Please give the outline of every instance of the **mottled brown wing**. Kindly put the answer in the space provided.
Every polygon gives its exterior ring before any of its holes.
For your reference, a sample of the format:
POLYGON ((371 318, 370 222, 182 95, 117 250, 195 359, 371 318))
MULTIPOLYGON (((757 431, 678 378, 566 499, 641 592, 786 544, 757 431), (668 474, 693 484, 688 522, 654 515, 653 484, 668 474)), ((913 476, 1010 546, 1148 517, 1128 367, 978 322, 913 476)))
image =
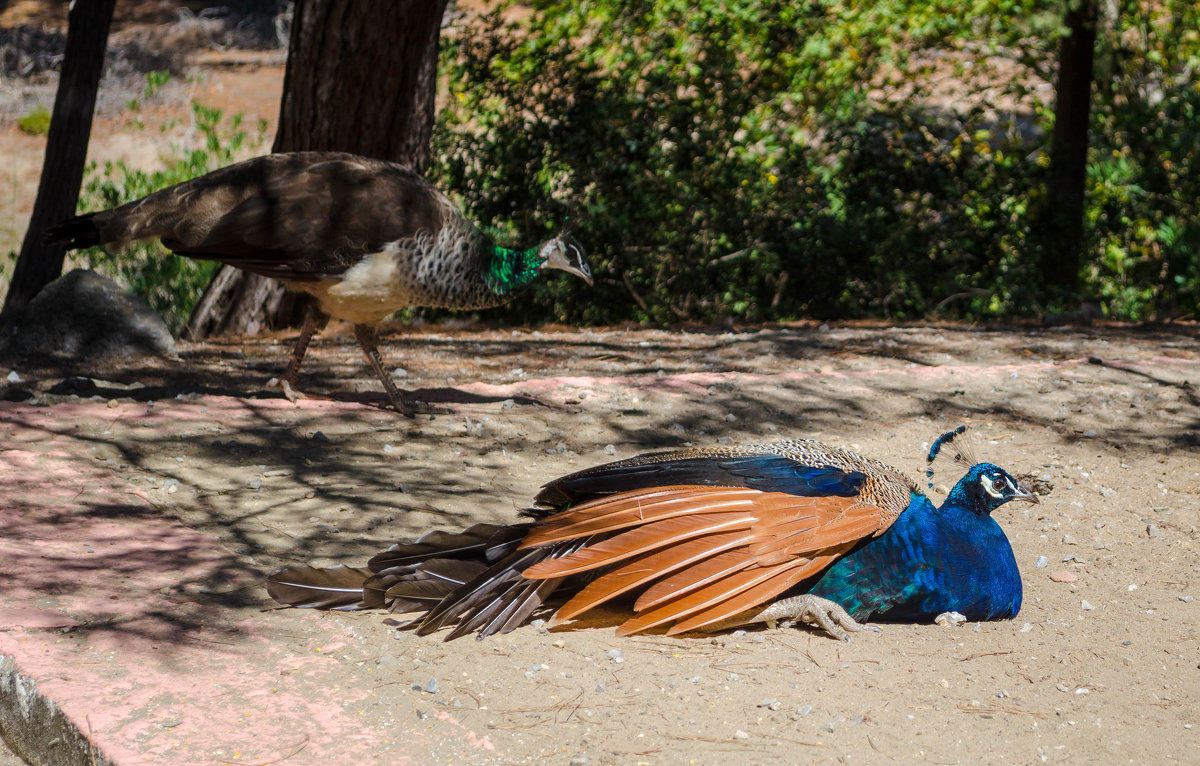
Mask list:
POLYGON ((881 534, 895 515, 851 497, 808 497, 736 487, 671 486, 625 492, 594 500, 543 520, 525 537, 522 547, 547 545, 599 534, 605 538, 562 557, 542 561, 523 572, 526 578, 544 579, 608 569, 558 610, 559 619, 568 619, 623 593, 645 587, 634 607, 635 616, 617 630, 624 635, 671 623, 670 634, 706 626, 765 603, 800 582, 819 573, 864 538, 881 534))

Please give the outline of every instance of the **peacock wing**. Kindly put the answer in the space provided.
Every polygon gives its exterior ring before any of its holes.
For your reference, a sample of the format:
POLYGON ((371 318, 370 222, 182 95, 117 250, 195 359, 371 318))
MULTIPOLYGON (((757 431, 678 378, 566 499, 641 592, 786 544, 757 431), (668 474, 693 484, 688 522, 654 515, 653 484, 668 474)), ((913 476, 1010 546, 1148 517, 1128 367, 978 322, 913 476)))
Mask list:
POLYGON ((559 611, 564 620, 639 586, 646 588, 635 605, 635 617, 620 627, 623 635, 675 622, 671 630, 699 628, 762 604, 798 583, 818 574, 861 540, 882 533, 898 515, 856 497, 799 495, 741 487, 668 486, 622 492, 592 500, 547 518, 531 530, 522 543, 523 548, 558 544, 590 535, 607 536, 562 557, 544 559, 523 571, 526 578, 547 579, 592 571, 603 572, 559 611))
POLYGON ((328 568, 298 566, 282 570, 270 576, 267 583, 268 594, 277 602, 295 607, 351 610, 364 608, 364 584, 373 574, 367 569, 340 566, 328 568))

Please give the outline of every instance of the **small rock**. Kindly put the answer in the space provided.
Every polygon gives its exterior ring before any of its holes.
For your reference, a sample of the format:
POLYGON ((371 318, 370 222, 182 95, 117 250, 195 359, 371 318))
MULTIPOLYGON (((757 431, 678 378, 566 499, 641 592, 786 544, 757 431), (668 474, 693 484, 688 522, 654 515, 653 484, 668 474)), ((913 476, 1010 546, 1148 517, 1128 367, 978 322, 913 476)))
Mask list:
POLYGON ((329 438, 321 431, 318 430, 313 433, 311 439, 317 442, 329 442, 329 438))
POLYGON ((615 663, 624 663, 623 652, 619 649, 611 649, 606 652, 606 656, 615 663))
POLYGON ((516 403, 514 399, 509 398, 505 400, 502 404, 502 408, 507 410, 514 408, 516 403))
POLYGON ((1035 566, 1037 568, 1043 568, 1048 566, 1049 560, 1046 556, 1039 556, 1036 561, 1035 566))
POLYGON ((1147 536, 1153 539, 1163 539, 1163 534, 1159 527, 1155 524, 1151 523, 1147 525, 1147 536))
POLYGON ((434 694, 438 693, 439 689, 438 683, 436 679, 430 679, 428 683, 421 690, 427 693, 434 694))
POLYGON ((1178 596, 1178 600, 1186 603, 1190 603, 1194 600, 1192 595, 1182 595, 1178 596))
POLYGON ((1055 571, 1050 574, 1049 577, 1052 581, 1062 583, 1073 583, 1078 580, 1078 576, 1074 573, 1063 571, 1055 571))
POLYGON ((247 482, 247 486, 251 489, 257 491, 262 487, 263 481, 261 477, 256 477, 251 479, 247 482))
POLYGON ((118 400, 114 399, 109 399, 107 403, 107 407, 111 409, 112 408, 116 408, 119 404, 118 400))
POLYGON ((1112 497, 1117 494, 1116 490, 1104 486, 1100 486, 1098 490, 1101 495, 1105 497, 1112 497))
POLYGON ((616 455, 616 449, 614 444, 606 444, 604 448, 604 454, 609 455, 616 455))
POLYGON ((1031 631, 1032 627, 1031 623, 1025 622, 1018 632, 1027 633, 1031 631))
POLYGON ((386 454, 392 454, 394 451, 394 447, 390 444, 384 444, 382 451, 386 454))
POLYGON ((777 698, 767 698, 757 703, 757 707, 762 708, 766 708, 772 711, 780 709, 780 704, 777 698))
POLYGON ((803 716, 809 715, 813 709, 812 705, 802 705, 797 708, 797 714, 803 716))
POLYGON ((406 378, 409 374, 407 370, 401 367, 396 367, 392 373, 393 377, 400 378, 406 378))
POLYGON ((733 735, 735 739, 744 740, 749 739, 749 734, 739 729, 735 731, 734 735, 733 735))
POLYGON ((1086 600, 1081 600, 1081 609, 1087 611, 1093 610, 1095 607, 1086 600))
POLYGON ((1077 543, 1072 535, 1067 534, 1062 537, 1062 543, 1065 545, 1076 545, 1077 543))
POLYGON ((6 379, 8 383, 13 384, 21 382, 21 378, 16 370, 12 370, 7 376, 6 379))
POLYGON ((966 621, 966 617, 959 612, 953 611, 940 614, 935 618, 934 622, 945 627, 956 627, 966 621))

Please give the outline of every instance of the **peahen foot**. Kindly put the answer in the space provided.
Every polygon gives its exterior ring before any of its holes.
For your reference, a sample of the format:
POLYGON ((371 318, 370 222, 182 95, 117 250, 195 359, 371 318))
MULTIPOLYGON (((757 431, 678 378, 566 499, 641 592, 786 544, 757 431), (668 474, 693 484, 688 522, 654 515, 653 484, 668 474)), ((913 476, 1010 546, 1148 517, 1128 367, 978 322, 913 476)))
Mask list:
POLYGON ((293 381, 283 377, 276 377, 268 380, 265 385, 268 387, 279 387, 287 400, 294 403, 299 399, 307 398, 304 393, 294 388, 293 381))

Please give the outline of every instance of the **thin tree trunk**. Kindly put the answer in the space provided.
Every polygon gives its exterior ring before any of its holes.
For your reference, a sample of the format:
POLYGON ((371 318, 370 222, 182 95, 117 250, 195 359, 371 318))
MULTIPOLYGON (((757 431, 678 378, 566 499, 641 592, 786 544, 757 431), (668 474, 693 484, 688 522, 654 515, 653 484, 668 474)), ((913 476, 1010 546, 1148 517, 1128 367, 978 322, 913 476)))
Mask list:
POLYGON ((23 309, 44 286, 61 275, 65 251, 61 246, 44 244, 43 237, 48 227, 74 215, 81 186, 98 87, 102 72, 108 33, 116 0, 77 0, 70 9, 67 42, 48 135, 46 151, 35 204, 3 308, 4 314, 11 316, 23 309))
POLYGON ((1063 21, 1069 33, 1060 40, 1059 67, 1056 88, 1055 124, 1051 145, 1049 177, 1047 185, 1049 210, 1044 222, 1041 274, 1047 286, 1066 294, 1077 292, 1083 255, 1086 170, 1089 138, 1091 95, 1094 72, 1098 4, 1096 0, 1073 0, 1063 21))
MULTIPOLYGON (((421 172, 427 167, 434 112, 438 46, 442 17, 448 0, 297 0, 294 13, 278 131, 273 152, 312 150, 343 151, 405 163, 421 172)), ((185 329, 185 338, 200 339, 218 331, 249 334, 264 327, 296 326, 302 319, 306 300, 284 295, 282 284, 223 266, 198 304, 185 329)))

